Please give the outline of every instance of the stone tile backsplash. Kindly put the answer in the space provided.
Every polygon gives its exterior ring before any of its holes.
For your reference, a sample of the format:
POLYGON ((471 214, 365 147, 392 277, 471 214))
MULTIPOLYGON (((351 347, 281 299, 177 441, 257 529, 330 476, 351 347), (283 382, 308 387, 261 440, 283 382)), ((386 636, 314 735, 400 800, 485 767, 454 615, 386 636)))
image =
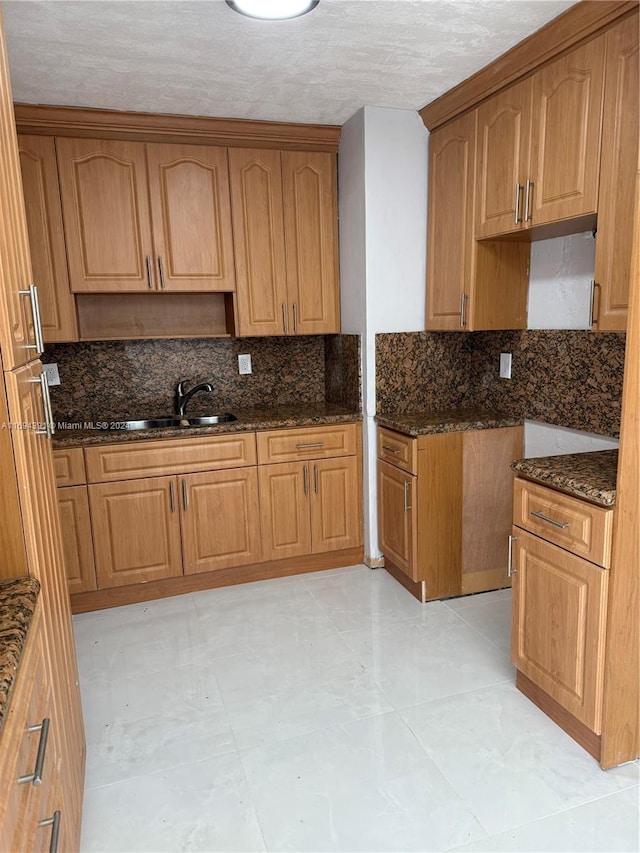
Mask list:
POLYGON ((359 337, 337 335, 263 338, 163 340, 95 342, 49 345, 43 361, 56 361, 59 366, 61 386, 51 388, 54 417, 61 420, 112 419, 167 414, 173 412, 175 387, 179 380, 187 378, 189 385, 208 380, 214 387, 214 394, 194 397, 192 408, 223 409, 282 406, 327 401, 341 404, 355 411, 360 411, 359 337), (251 353, 253 374, 242 376, 238 374, 237 355, 251 353), (353 359, 354 365, 343 363, 353 359))
POLYGON ((468 334, 428 332, 376 335, 376 382, 378 411, 405 412, 466 406, 491 409, 508 415, 611 436, 619 435, 625 343, 625 333, 597 334, 587 331, 543 330, 480 332, 468 334), (513 356, 512 380, 500 380, 498 368, 500 352, 511 352, 513 356))

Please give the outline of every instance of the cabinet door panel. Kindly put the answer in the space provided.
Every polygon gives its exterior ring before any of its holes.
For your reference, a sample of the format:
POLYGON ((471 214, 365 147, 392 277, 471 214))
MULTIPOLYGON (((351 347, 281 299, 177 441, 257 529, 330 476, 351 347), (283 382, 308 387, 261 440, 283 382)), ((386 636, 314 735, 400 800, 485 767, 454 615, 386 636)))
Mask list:
POLYGON ((633 240, 638 237, 634 232, 634 196, 635 178, 638 162, 638 100, 639 94, 638 17, 632 16, 608 32, 605 86, 602 148, 595 267, 595 279, 599 287, 599 298, 594 314, 594 328, 601 330, 626 330, 633 240))
POLYGON ((20 178, 19 160, 8 64, 2 28, 0 21, 0 186, 2 190, 0 194, 0 345, 4 370, 8 370, 25 364, 35 356, 35 338, 33 317, 28 298, 19 292, 27 289, 33 281, 32 277, 25 209, 20 178))
POLYGON ((89 493, 93 531, 97 581, 99 589, 178 576, 182 574, 182 562, 179 511, 177 504, 177 482, 172 476, 145 480, 136 480, 89 486, 89 493))
POLYGON ((378 459, 378 509, 379 543, 382 553, 398 568, 415 582, 421 579, 418 572, 417 557, 417 499, 416 478, 378 459))
POLYGON ((227 152, 225 148, 190 145, 157 145, 147 145, 147 158, 153 227, 153 234, 160 288, 175 291, 233 291, 235 287, 227 152))
POLYGON ((474 111, 433 132, 429 140, 428 226, 427 243, 427 307, 426 328, 430 330, 461 330, 462 326, 462 300, 465 295, 469 297, 473 274, 474 256, 473 224, 474 206, 476 129, 477 113, 474 111))
POLYGON ((229 149, 229 160, 236 274, 237 329, 239 335, 281 335, 291 331, 287 302, 281 160, 279 151, 242 149, 229 149))
POLYGON ((536 225, 593 213, 597 211, 604 65, 605 36, 601 36, 545 67, 534 75, 530 177, 533 182, 531 224, 536 225))
POLYGON ((72 594, 96 589, 95 567, 87 488, 83 485, 58 489, 58 498, 66 574, 69 591, 72 594))
POLYGON ((292 332, 299 334, 321 334, 340 332, 336 227, 337 223, 336 200, 336 158, 333 154, 284 151, 282 157, 287 283, 291 313, 292 332))
POLYGON ((478 108, 477 157, 478 180, 476 200, 476 237, 485 237, 521 230, 524 207, 524 191, 528 167, 531 112, 531 80, 527 80, 491 98, 478 108))
POLYGON ((58 138, 56 142, 71 288, 74 292, 111 292, 146 291, 154 286, 147 269, 147 259, 151 260, 152 248, 145 151, 144 143, 99 140, 58 138))
POLYGON ((185 574, 209 571, 256 563, 261 560, 260 525, 257 468, 250 468, 202 474, 189 475, 181 479, 182 525, 185 574))
POLYGON ((357 547, 362 544, 362 532, 360 518, 360 495, 357 457, 346 457, 330 460, 325 460, 309 463, 312 484, 311 495, 311 521, 313 554, 357 547))
POLYGON ((512 627, 512 661, 516 668, 596 733, 601 733, 602 692, 608 573, 586 561, 517 528, 512 528, 515 537, 512 627))
POLYGON ((44 341, 78 341, 75 301, 69 286, 55 148, 54 137, 34 136, 20 136, 18 140, 21 169, 34 280, 38 287, 44 341))
POLYGON ((309 474, 307 462, 263 466, 258 469, 260 496, 261 524, 264 560, 273 560, 302 555, 311 553, 311 529, 308 491, 309 487, 309 474))

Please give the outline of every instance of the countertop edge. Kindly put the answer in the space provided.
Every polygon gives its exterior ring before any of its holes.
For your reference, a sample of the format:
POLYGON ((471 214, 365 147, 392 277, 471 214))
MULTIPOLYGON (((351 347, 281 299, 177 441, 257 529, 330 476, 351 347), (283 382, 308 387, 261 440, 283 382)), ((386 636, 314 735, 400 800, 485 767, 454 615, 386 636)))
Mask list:
POLYGON ((27 576, 0 583, 0 734, 10 705, 16 677, 20 667, 38 601, 40 589, 39 581, 35 578, 27 576))

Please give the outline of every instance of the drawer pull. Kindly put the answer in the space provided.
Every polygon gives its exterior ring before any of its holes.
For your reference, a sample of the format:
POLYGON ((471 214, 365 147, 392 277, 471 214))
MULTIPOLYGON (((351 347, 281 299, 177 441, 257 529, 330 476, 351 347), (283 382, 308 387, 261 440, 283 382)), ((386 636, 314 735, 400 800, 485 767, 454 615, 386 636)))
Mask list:
POLYGON ((510 578, 517 572, 513 565, 512 546, 514 541, 517 541, 517 537, 509 534, 508 539, 508 556, 507 573, 507 577, 510 578))
POLYGON ((41 820, 38 824, 39 827, 45 827, 52 826, 51 838, 49 848, 49 853, 57 853, 59 839, 61 819, 61 810, 56 810, 51 818, 41 820))
POLYGON ((382 450, 389 453, 396 455, 400 453, 400 449, 394 448, 387 445, 382 445, 382 450))
POLYGON ((40 736, 34 772, 20 777, 18 779, 19 784, 30 783, 35 786, 39 786, 42 782, 43 771, 46 754, 50 723, 50 718, 44 718, 41 724, 28 727, 27 731, 31 733, 39 731, 40 736))
POLYGON ((539 511, 531 511, 531 515, 556 527, 563 530, 569 528, 569 523, 559 522, 545 515, 539 511))
POLYGON ((403 486, 404 498, 404 502, 403 509, 405 513, 412 509, 412 506, 408 502, 408 497, 410 485, 409 481, 405 480, 403 486))
POLYGON ((315 448, 320 448, 324 447, 324 442, 315 442, 317 443, 312 443, 296 444, 296 449, 299 450, 315 448))

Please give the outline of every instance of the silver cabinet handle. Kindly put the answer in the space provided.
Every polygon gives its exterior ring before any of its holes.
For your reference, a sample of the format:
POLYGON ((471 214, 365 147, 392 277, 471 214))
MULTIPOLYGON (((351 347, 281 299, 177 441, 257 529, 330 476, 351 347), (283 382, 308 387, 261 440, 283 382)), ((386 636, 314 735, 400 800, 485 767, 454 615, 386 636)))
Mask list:
POLYGON ((21 776, 17 779, 19 784, 30 783, 35 786, 39 786, 42 782, 43 771, 48 741, 50 722, 50 718, 44 718, 42 723, 28 727, 27 731, 31 733, 39 731, 40 736, 36 758, 35 767, 33 773, 21 776))
POLYGON ((318 492, 319 486, 318 469, 318 466, 314 464, 314 491, 317 495, 318 492))
POLYGON ((408 496, 410 485, 409 481, 405 480, 403 486, 403 499, 404 497, 403 505, 403 509, 405 513, 413 508, 408 502, 408 496))
POLYGON ((175 512, 175 491, 174 482, 172 479, 169 484, 170 508, 171 512, 175 512))
POLYGON ((460 322, 460 327, 466 327, 466 306, 468 297, 466 293, 463 292, 461 295, 460 322))
POLYGON ((38 429, 34 432, 38 435, 46 435, 51 438, 55 431, 53 420, 51 402, 46 374, 44 370, 38 377, 30 378, 29 382, 40 386, 43 407, 44 429, 38 429))
POLYGON ((528 178, 526 182, 525 195, 525 206, 524 221, 525 223, 532 220, 532 198, 533 182, 528 178))
POLYGON ((37 826, 42 827, 52 826, 52 831, 49 849, 49 853, 57 853, 59 840, 61 817, 61 810, 56 810, 51 818, 40 820, 37 826))
POLYGON ((509 534, 508 539, 508 556, 507 573, 507 577, 510 578, 516 573, 516 569, 513 567, 512 554, 512 545, 515 540, 516 542, 518 537, 509 534))
POLYGON ((308 469, 306 465, 305 465, 303 469, 303 484, 304 494, 308 496, 308 469))
POLYGON ((396 455, 400 454, 400 450, 396 448, 391 447, 387 445, 382 445, 382 450, 389 453, 396 455))
POLYGON ((600 299, 598 299, 598 311, 596 315, 596 291, 600 289, 601 285, 594 280, 593 279, 591 283, 592 287, 591 294, 590 316, 589 325, 590 327, 598 323, 599 319, 599 309, 600 299))
POLYGON ((296 444, 296 449, 299 450, 314 448, 320 448, 324 447, 324 442, 317 442, 315 443, 308 443, 296 444))
POLYGON ((188 511, 189 503, 188 489, 187 485, 186 480, 183 479, 181 482, 182 492, 183 509, 188 511))
POLYGON ((27 289, 18 291, 19 295, 25 296, 29 296, 31 305, 34 334, 35 343, 26 345, 26 349, 34 349, 38 355, 42 354, 44 350, 44 344, 37 286, 31 283, 27 289))
POLYGON ((520 183, 516 183, 515 190, 515 202, 514 200, 515 215, 514 224, 519 224, 522 220, 520 216, 520 206, 521 200, 522 186, 520 183))
POLYGON ((146 271, 146 275, 149 289, 153 289, 152 273, 151 268, 151 260, 150 256, 146 256, 145 259, 146 271))
POLYGON ((297 334, 297 310, 296 303, 293 303, 292 307, 293 317, 293 332, 297 334))
POLYGON ((559 522, 545 515, 539 511, 531 511, 531 515, 556 527, 563 530, 569 528, 569 523, 559 522))
POLYGON ((158 256, 157 260, 158 264, 160 284, 161 289, 165 289, 165 280, 164 275, 163 262, 161 256, 158 256))
POLYGON ((288 330, 287 327, 287 317, 286 306, 284 302, 282 305, 283 331, 286 335, 288 330))

